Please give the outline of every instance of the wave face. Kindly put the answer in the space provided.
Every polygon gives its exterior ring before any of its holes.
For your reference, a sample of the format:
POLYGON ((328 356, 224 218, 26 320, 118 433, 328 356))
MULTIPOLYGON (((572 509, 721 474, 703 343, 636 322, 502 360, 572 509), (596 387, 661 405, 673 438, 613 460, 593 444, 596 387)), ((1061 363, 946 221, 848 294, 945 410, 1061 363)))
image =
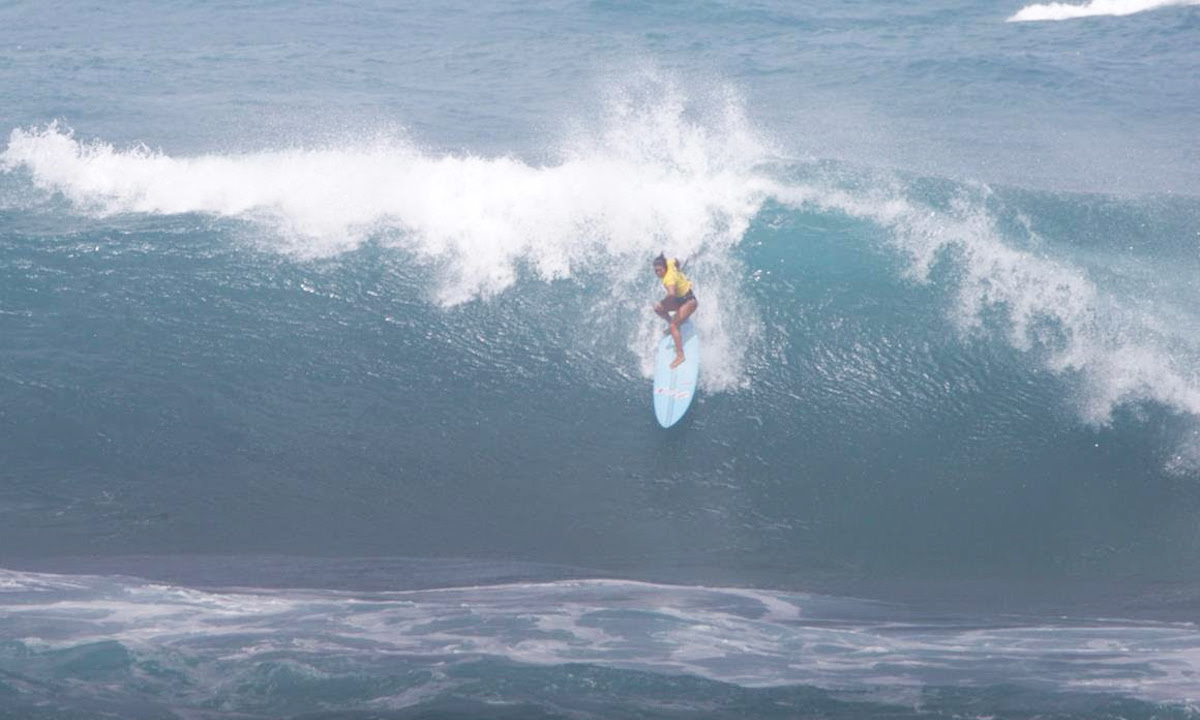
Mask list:
POLYGON ((1194 716, 1200 496, 1200 198, 1200 79, 1195 8, 1178 6, 1094 23, 1005 23, 1013 9, 945 0, 901 10, 887 4, 706 3, 685 13, 670 4, 591 2, 556 9, 488 1, 432 8, 263 2, 250 7, 143 3, 57 15, 21 0, 0 10, 0 280, 0 717, 467 717, 1194 716), (663 327, 650 309, 661 293, 649 263, 661 251, 681 259, 696 288, 704 347, 699 396, 683 426, 663 433, 651 411, 650 352, 663 327))

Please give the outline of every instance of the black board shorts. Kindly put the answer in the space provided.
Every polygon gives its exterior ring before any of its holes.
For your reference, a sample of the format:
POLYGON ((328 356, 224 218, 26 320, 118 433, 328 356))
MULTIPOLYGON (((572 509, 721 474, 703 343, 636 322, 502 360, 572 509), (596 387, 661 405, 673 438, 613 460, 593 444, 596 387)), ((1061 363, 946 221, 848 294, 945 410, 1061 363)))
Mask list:
POLYGON ((689 290, 687 294, 681 297, 672 298, 672 306, 667 308, 669 310, 676 310, 690 300, 696 300, 696 297, 693 291, 689 290))

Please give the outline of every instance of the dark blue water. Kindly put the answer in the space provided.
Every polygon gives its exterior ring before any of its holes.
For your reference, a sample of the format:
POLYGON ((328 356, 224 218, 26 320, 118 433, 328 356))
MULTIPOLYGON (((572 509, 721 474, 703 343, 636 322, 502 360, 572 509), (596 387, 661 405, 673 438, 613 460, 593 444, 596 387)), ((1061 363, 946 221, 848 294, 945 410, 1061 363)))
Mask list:
POLYGON ((388 8, 369 5, 84 5, 60 13, 18 1, 0 14, 0 434, 0 717, 1189 717, 1196 714, 1200 543, 1200 307, 1197 8, 1191 3, 1134 2, 1078 6, 708 4, 697 7, 611 3, 388 8), (659 324, 650 259, 661 251, 684 259, 700 299, 701 393, 682 427, 664 433, 653 420, 648 375, 659 324))

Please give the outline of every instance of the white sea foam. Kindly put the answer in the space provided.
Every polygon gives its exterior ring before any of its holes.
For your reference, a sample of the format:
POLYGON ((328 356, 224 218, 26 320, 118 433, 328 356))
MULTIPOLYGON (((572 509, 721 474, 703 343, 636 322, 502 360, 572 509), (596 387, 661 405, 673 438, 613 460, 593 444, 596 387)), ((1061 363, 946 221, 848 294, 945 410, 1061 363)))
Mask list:
MULTIPOLYGON (((750 687, 809 685, 837 690, 1030 682, 1125 693, 1152 700, 1173 701, 1191 697, 1197 665, 1197 635, 1190 624, 1055 621, 1030 625, 1009 620, 964 622, 892 606, 890 618, 864 619, 863 611, 880 607, 857 600, 752 590, 678 586, 608 580, 531 583, 372 594, 368 599, 333 591, 207 592, 103 579, 93 594, 75 592, 73 600, 0 602, 0 614, 20 628, 20 637, 0 635, 0 641, 19 642, 33 655, 103 641, 120 643, 134 654, 190 679, 188 702, 207 702, 206 692, 227 698, 237 690, 228 682, 206 685, 213 678, 252 678, 263 662, 315 679, 337 678, 380 661, 392 672, 406 658, 432 669, 457 657, 493 657, 530 665, 588 664, 674 675, 687 674, 750 687)), ((27 574, 23 578, 46 586, 61 581, 57 576, 40 580, 27 574)), ((35 657, 28 667, 15 666, 26 675, 40 672, 35 657)), ((363 699, 383 702, 389 694, 384 684, 380 696, 363 699)))
MULTIPOLYGON (((330 257, 352 250, 369 239, 402 247, 441 273, 433 291, 436 301, 447 306, 503 294, 524 267, 548 282, 575 277, 583 269, 606 276, 618 304, 646 311, 653 280, 648 260, 661 251, 690 260, 705 308, 696 318, 707 338, 704 384, 712 391, 742 383, 743 353, 756 326, 755 318, 729 316, 752 311, 738 296, 731 254, 766 196, 770 183, 755 171, 766 152, 733 94, 719 89, 694 102, 658 72, 649 72, 610 91, 602 120, 578 124, 567 138, 558 139, 558 162, 537 165, 518 158, 427 152, 394 133, 340 146, 180 157, 144 147, 120 149, 102 141, 84 141, 62 125, 13 130, 0 160, 0 170, 27 172, 37 188, 62 195, 81 211, 102 216, 123 213, 166 215, 197 213, 243 220, 258 228, 262 245, 302 258, 330 257)), ((641 341, 649 323, 630 333, 629 346, 645 359, 641 341)))
POLYGON ((1200 0, 1092 0, 1081 5, 1056 2, 1030 5, 1023 8, 1008 18, 1008 22, 1056 21, 1101 16, 1124 16, 1171 6, 1191 6, 1200 5, 1200 0))
POLYGON ((16 593, 47 592, 78 589, 85 586, 70 576, 56 575, 15 571, 0 568, 0 593, 12 592, 16 593))

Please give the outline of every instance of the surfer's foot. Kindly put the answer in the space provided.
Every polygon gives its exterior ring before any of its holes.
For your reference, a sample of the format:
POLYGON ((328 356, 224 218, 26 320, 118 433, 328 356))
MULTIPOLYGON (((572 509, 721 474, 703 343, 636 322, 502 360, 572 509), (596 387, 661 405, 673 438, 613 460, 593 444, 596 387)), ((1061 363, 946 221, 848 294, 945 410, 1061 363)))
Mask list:
POLYGON ((670 364, 670 368, 674 369, 685 361, 685 356, 681 353, 676 355, 674 361, 670 364))

